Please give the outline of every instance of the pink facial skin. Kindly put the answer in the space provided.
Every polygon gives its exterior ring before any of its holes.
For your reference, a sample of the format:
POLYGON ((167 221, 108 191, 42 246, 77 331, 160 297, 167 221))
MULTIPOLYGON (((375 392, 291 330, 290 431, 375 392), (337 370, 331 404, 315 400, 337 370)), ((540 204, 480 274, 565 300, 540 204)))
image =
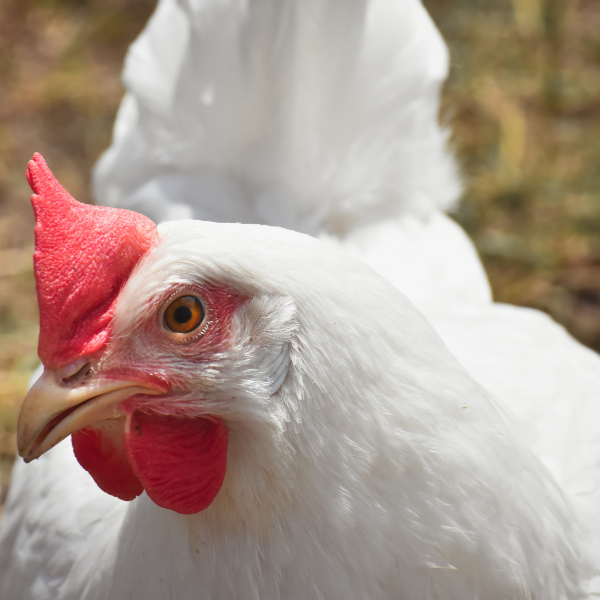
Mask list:
MULTIPOLYGON (((124 422, 103 422, 93 427, 85 428, 71 435, 77 460, 92 476, 102 490, 123 500, 132 500, 145 490, 151 499, 160 506, 184 514, 196 513, 208 507, 222 486, 226 470, 228 439, 228 431, 224 422, 214 415, 182 417, 180 404, 177 417, 168 415, 172 383, 167 374, 164 381, 149 376, 145 382, 158 389, 164 387, 164 394, 157 396, 134 396, 122 402, 121 407, 126 416, 124 422)), ((193 354, 196 361, 210 360, 210 356, 226 347, 229 339, 231 321, 236 311, 246 299, 234 291, 220 286, 203 287, 199 292, 206 305, 208 325, 200 336, 186 344, 187 353, 193 354)), ((110 376, 119 379, 132 379, 132 372, 124 365, 119 373, 110 372, 110 376)), ((156 328, 156 320, 150 319, 147 326, 156 328)))

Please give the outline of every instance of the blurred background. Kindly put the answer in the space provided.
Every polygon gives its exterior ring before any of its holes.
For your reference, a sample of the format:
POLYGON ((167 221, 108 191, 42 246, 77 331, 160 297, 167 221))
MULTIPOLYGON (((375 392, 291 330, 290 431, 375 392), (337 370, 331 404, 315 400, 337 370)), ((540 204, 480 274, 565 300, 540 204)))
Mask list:
MULTIPOLYGON (((548 312, 583 343, 600 352, 600 2, 596 0, 423 0, 451 49, 451 73, 444 92, 440 118, 452 129, 451 142, 461 164, 465 185, 464 200, 453 215, 475 241, 489 275, 496 301, 531 306, 548 312)), ((30 374, 37 364, 37 311, 32 267, 33 219, 24 172, 33 151, 46 155, 57 178, 78 200, 91 203, 90 170, 102 151, 109 145, 113 120, 123 93, 119 75, 127 48, 141 30, 155 6, 155 0, 0 0, 0 510, 5 497, 15 454, 15 420, 30 374)))

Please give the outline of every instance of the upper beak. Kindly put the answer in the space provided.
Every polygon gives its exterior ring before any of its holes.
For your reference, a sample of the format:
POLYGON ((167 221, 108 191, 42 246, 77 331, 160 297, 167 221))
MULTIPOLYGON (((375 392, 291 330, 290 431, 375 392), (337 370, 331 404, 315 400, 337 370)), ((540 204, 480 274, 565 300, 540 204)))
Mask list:
POLYGON ((64 385, 55 370, 46 370, 29 391, 20 410, 17 426, 17 443, 19 453, 27 463, 40 456, 71 434, 80 429, 106 419, 117 419, 123 416, 123 411, 119 407, 120 401, 136 394, 152 395, 161 393, 154 388, 136 382, 119 380, 93 381, 86 385, 78 387, 71 387, 64 385))

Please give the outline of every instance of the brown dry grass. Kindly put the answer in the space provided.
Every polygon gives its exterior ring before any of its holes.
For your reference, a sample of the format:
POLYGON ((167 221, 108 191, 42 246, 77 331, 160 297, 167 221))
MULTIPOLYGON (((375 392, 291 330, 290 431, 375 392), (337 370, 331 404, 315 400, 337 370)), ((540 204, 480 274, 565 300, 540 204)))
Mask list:
POLYGON ((600 34, 600 3, 594 0, 425 0, 449 43, 452 57, 452 73, 445 91, 443 111, 453 128, 453 141, 464 167, 466 195, 456 216, 475 241, 488 271, 496 300, 535 307, 550 313, 584 343, 600 351, 600 34))
MULTIPOLYGON (((423 0, 451 46, 452 73, 444 94, 443 117, 453 129, 453 142, 464 168, 466 195, 456 216, 476 242, 487 267, 497 300, 537 307, 549 312, 588 345, 600 350, 600 43, 600 2, 591 0, 423 0)), ((47 156, 57 177, 80 201, 91 201, 88 173, 109 140, 112 123, 122 92, 119 75, 124 54, 153 9, 154 0, 4 0, 0 14, 0 507, 5 496, 14 455, 16 414, 29 376, 36 364, 37 315, 31 261, 33 221, 28 200, 30 194, 24 175, 25 165, 35 150, 47 156)))

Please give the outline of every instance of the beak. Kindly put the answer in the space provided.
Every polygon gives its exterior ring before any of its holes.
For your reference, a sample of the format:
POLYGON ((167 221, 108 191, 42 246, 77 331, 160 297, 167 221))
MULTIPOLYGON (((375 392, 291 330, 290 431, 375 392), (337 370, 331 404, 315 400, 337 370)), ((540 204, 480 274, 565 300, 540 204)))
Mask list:
POLYGON ((17 426, 17 444, 19 453, 27 463, 39 457, 71 434, 82 428, 103 420, 121 418, 125 415, 118 405, 122 400, 137 394, 154 395, 161 393, 154 388, 136 382, 111 380, 92 382, 80 387, 69 387, 64 385, 54 370, 46 370, 29 391, 20 410, 17 426))

